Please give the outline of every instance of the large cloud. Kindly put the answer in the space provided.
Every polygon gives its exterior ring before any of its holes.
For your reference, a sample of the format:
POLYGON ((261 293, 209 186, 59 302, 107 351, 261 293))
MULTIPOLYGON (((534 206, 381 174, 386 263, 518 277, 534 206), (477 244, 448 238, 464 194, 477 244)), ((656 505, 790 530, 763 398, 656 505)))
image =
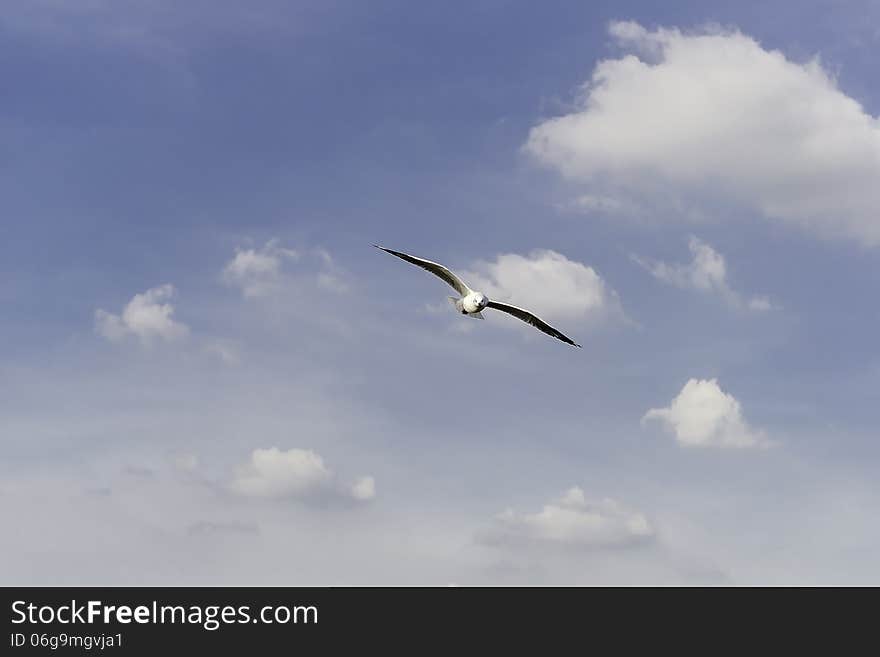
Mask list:
POLYGON ((616 294, 590 266, 571 260, 553 250, 534 250, 526 256, 515 254, 501 254, 493 262, 478 262, 472 271, 463 272, 463 278, 470 286, 483 292, 493 299, 506 302, 529 309, 545 319, 599 319, 620 310, 619 302, 616 294))
POLYGON ((706 380, 690 379, 667 408, 650 409, 644 416, 642 421, 658 420, 673 434, 680 445, 686 447, 705 447, 738 448, 763 447, 768 445, 764 432, 750 427, 744 418, 740 403, 736 398, 721 389, 716 379, 706 380))
POLYGON ((637 53, 599 62, 574 112, 538 124, 532 131, 524 148, 541 162, 573 180, 588 183, 591 198, 600 198, 611 189, 638 196, 671 189, 691 198, 708 196, 758 209, 769 217, 789 222, 824 235, 850 237, 870 246, 880 243, 880 122, 840 89, 816 59, 802 65, 738 32, 707 30, 689 35, 674 29, 647 30, 635 22, 613 23, 609 31, 619 45, 637 53))
POLYGON ((175 294, 174 287, 168 283, 135 295, 123 309, 120 316, 100 309, 95 312, 95 328, 98 333, 109 340, 118 341, 130 335, 138 337, 145 345, 157 338, 170 341, 184 337, 189 333, 188 326, 173 320, 174 306, 168 302, 175 294))
POLYGON ((627 508, 612 499, 604 499, 597 502, 587 501, 582 489, 576 486, 569 489, 562 497, 547 504, 535 514, 519 513, 509 509, 496 516, 494 525, 480 536, 481 541, 488 544, 513 546, 535 544, 540 544, 579 548, 603 548, 627 546, 651 540, 655 535, 655 530, 643 514, 627 508))
POLYGON ((322 457, 313 451, 295 448, 283 451, 274 447, 267 449, 257 449, 252 452, 249 461, 239 467, 230 485, 231 489, 242 496, 258 498, 315 500, 348 499, 362 502, 371 500, 375 495, 375 483, 372 477, 361 477, 351 486, 342 485, 325 465, 322 457))
POLYGON ((692 262, 684 264, 649 260, 638 256, 632 256, 635 261, 662 282, 686 289, 693 289, 716 295, 733 307, 761 311, 770 309, 771 305, 767 297, 757 296, 748 298, 731 288, 727 279, 727 267, 725 258, 710 245, 692 236, 687 244, 692 255, 692 262))

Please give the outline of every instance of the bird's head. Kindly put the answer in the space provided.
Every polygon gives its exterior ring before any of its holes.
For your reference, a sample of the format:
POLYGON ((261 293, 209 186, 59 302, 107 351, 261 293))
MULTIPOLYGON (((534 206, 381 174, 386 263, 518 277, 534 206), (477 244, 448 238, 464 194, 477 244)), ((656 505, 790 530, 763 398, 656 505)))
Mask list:
POLYGON ((475 300, 479 308, 482 309, 486 307, 489 301, 489 300, 483 293, 479 293, 475 295, 475 300))

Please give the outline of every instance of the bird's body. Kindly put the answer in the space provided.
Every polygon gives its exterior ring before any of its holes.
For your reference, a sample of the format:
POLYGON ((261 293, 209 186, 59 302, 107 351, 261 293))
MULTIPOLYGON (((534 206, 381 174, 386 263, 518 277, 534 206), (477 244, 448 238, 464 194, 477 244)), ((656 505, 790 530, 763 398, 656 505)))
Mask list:
POLYGON ((581 346, 530 312, 521 308, 507 304, 491 300, 481 292, 473 290, 465 284, 462 280, 446 267, 437 263, 396 251, 377 245, 372 245, 377 248, 422 268, 444 280, 459 293, 459 297, 450 297, 451 302, 459 313, 474 318, 483 319, 481 312, 486 308, 491 308, 511 315, 533 326, 543 332, 570 345, 577 347, 581 346))
POLYGON ((450 297, 456 309, 462 314, 482 318, 481 311, 489 304, 489 300, 483 293, 472 291, 467 294, 457 299, 454 297, 450 297))

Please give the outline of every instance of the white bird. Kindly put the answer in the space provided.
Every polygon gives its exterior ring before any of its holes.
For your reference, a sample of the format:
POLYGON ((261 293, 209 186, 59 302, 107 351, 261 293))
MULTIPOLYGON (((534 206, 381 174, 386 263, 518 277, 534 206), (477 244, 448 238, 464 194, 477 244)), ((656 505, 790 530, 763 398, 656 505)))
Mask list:
POLYGON ((464 315, 476 318, 483 319, 481 312, 484 308, 490 308, 504 312, 525 322, 545 333, 568 344, 577 347, 581 346, 527 310, 511 305, 490 300, 485 294, 471 289, 462 280, 446 267, 440 264, 393 250, 374 244, 373 246, 430 272, 442 279, 456 290, 460 297, 449 297, 457 311, 464 315))

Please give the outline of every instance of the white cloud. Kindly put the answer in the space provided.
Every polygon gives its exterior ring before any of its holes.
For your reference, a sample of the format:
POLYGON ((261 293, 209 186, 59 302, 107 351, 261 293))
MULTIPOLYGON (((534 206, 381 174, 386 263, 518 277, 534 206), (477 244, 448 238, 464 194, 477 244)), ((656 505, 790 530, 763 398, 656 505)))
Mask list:
POLYGON ((326 466, 321 456, 314 451, 294 448, 284 451, 273 447, 266 449, 254 449, 248 462, 238 467, 230 485, 232 491, 245 497, 279 499, 323 500, 344 499, 359 501, 370 501, 375 495, 375 483, 372 477, 361 477, 350 488, 340 484, 333 473, 326 466))
POLYGON ((592 267, 568 259, 563 255, 551 250, 534 250, 527 256, 515 254, 501 254, 492 262, 478 262, 472 271, 463 272, 462 277, 473 288, 483 292, 492 299, 527 308, 546 320, 561 319, 599 319, 620 311, 619 299, 592 267))
POLYGON ((769 445, 763 431, 751 428, 745 420, 740 403, 736 398, 721 389, 716 379, 706 380, 690 379, 667 408, 650 409, 643 417, 642 423, 657 419, 674 435, 679 445, 686 447, 744 448, 765 447, 769 445))
POLYGON ((240 288, 245 297, 259 297, 269 295, 277 286, 280 279, 283 261, 287 259, 295 260, 299 257, 297 252, 291 249, 280 247, 277 239, 271 239, 261 249, 238 249, 232 260, 224 267, 223 278, 226 283, 232 286, 240 288))
POLYGON ((319 247, 313 250, 314 255, 318 258, 322 265, 322 269, 317 276, 317 283, 319 287, 339 294, 348 292, 350 288, 347 276, 343 270, 339 268, 332 257, 329 252, 319 247))
MULTIPOLYGON (((689 199, 712 198, 756 208, 770 218, 785 221, 826 236, 853 238, 868 246, 880 243, 880 120, 865 112, 859 103, 839 90, 835 81, 816 60, 800 64, 738 32, 711 30, 688 34, 672 28, 649 31, 634 22, 612 23, 610 35, 631 54, 598 62, 574 112, 542 122, 532 129, 524 149, 544 164, 558 170, 569 179, 588 184, 588 205, 605 196, 656 197, 669 187, 689 199)), ((607 200, 599 202, 600 209, 614 209, 607 200)))
POLYGON ((346 272, 338 266, 328 251, 319 247, 300 252, 292 249, 280 247, 278 239, 272 239, 261 248, 237 249, 234 257, 225 266, 222 273, 223 280, 230 286, 239 288, 246 298, 265 297, 277 292, 285 285, 289 285, 308 280, 308 285, 313 285, 336 294, 343 294, 350 290, 349 278, 346 272), (289 261, 299 261, 304 257, 308 259, 303 262, 302 271, 293 276, 285 275, 284 264, 289 261))
POLYGON ((153 339, 158 338, 170 341, 186 337, 190 331, 187 326, 173 319, 174 306, 166 302, 176 294, 173 285, 165 284, 135 295, 124 308, 120 316, 100 309, 95 312, 95 330, 104 337, 113 341, 119 341, 130 335, 136 336, 145 344, 151 343, 153 339))
POLYGON ((365 476, 358 479, 351 488, 351 494, 354 499, 363 501, 372 500, 375 496, 375 481, 373 477, 369 476, 365 476))
POLYGON ((496 516, 494 526, 480 536, 482 542, 494 545, 554 544, 560 546, 580 548, 602 548, 627 546, 654 539, 655 531, 648 519, 642 513, 629 509, 615 501, 607 498, 596 502, 588 501, 580 487, 572 487, 562 497, 547 504, 538 512, 533 514, 519 513, 509 509, 496 516))
POLYGON ((634 261, 643 267, 657 279, 665 283, 685 289, 694 289, 719 296, 730 306, 758 311, 767 311, 772 307, 767 297, 758 297, 746 298, 731 288, 727 279, 727 268, 725 258, 710 245, 692 236, 687 244, 692 255, 692 262, 685 264, 676 263, 670 264, 660 261, 653 261, 632 255, 634 261))

